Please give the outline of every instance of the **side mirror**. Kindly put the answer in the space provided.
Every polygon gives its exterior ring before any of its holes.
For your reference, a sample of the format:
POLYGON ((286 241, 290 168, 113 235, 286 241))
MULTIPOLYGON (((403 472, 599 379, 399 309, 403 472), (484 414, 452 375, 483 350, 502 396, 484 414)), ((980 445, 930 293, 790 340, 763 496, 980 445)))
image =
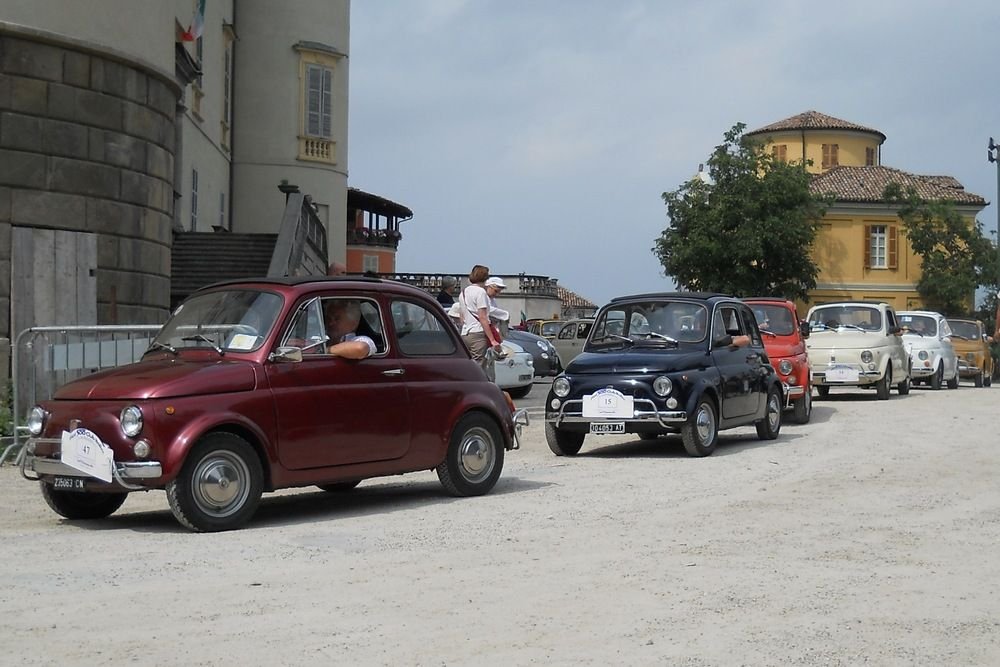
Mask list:
POLYGON ((811 328, 808 322, 802 319, 799 324, 800 334, 803 339, 808 338, 811 332, 811 328))
POLYGON ((889 329, 889 333, 893 335, 901 335, 902 333, 902 328, 899 326, 894 326, 889 329))
POLYGON ((279 347, 268 356, 269 360, 273 362, 301 362, 303 358, 301 348, 292 346, 286 347, 279 347))
POLYGON ((729 335, 725 335, 713 341, 713 347, 727 347, 733 345, 733 338, 729 335))

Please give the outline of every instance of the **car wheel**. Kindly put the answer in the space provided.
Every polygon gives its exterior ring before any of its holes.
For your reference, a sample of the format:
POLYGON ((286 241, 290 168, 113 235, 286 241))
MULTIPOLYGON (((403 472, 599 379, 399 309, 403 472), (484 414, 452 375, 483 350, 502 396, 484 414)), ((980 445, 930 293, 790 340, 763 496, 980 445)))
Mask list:
POLYGON ((943 374, 943 367, 939 367, 935 373, 930 380, 930 386, 932 390, 940 390, 942 386, 943 374))
POLYGON ((436 472, 441 483, 449 494, 456 496, 473 496, 487 494, 496 483, 502 471, 505 451, 501 433, 495 422, 485 415, 473 413, 461 418, 453 430, 445 459, 437 467, 436 472))
POLYGON ((72 520, 89 520, 106 518, 115 512, 124 502, 128 493, 103 493, 64 491, 54 489, 51 484, 41 482, 41 491, 44 499, 50 508, 62 517, 72 520))
POLYGON ((992 378, 991 374, 984 372, 982 374, 982 378, 983 386, 990 387, 992 383, 992 378))
POLYGON ((567 432, 559 429, 551 423, 547 422, 545 425, 545 431, 546 441, 551 451, 558 456, 574 456, 580 451, 585 437, 584 433, 567 432))
POLYGON ((957 371, 952 378, 947 381, 946 385, 948 389, 957 389, 959 386, 959 377, 957 371))
POLYGON ((805 424, 809 422, 811 417, 811 409, 812 395, 811 390, 807 390, 803 397, 793 403, 793 411, 792 418, 795 423, 801 424, 805 424))
POLYGON ((714 404, 708 397, 702 397, 693 414, 681 427, 682 441, 685 449, 690 456, 699 457, 708 456, 714 451, 718 437, 718 423, 714 404))
POLYGON ((990 386, 986 382, 985 375, 983 372, 979 372, 973 379, 974 386, 977 387, 990 386))
POLYGON ((329 493, 342 493, 350 491, 357 487, 360 483, 360 479, 355 481, 341 482, 336 483, 322 484, 317 485, 318 488, 329 493))
POLYGON ((522 387, 507 389, 507 393, 514 399, 520 399, 525 397, 529 394, 532 389, 533 385, 529 383, 529 385, 522 387))
POLYGON ((755 423, 756 430, 760 440, 772 440, 777 438, 781 427, 782 409, 783 411, 781 391, 776 387, 771 387, 767 395, 767 403, 765 417, 761 420, 755 423))
POLYGON ((829 396, 830 392, 830 386, 816 386, 817 393, 819 398, 825 398, 829 396))
POLYGON ((881 379, 877 382, 875 387, 877 396, 877 400, 888 400, 890 396, 891 378, 891 362, 887 367, 885 373, 881 379))
POLYGON ((191 530, 199 532, 217 532, 238 528, 251 518, 259 504, 263 490, 263 472, 260 460, 251 445, 244 439, 234 434, 221 432, 207 435, 191 449, 178 476, 167 484, 166 491, 169 505, 177 521, 191 530))
POLYGON ((910 391, 911 387, 911 378, 907 376, 904 380, 897 385, 897 393, 902 396, 903 395, 908 395, 910 391))

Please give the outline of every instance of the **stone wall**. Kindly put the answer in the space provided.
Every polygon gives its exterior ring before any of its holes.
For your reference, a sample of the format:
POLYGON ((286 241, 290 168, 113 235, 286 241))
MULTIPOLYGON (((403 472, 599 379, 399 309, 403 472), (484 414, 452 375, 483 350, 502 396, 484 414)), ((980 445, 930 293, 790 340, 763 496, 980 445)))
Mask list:
POLYGON ((0 337, 16 337, 10 330, 11 266, 11 226, 23 226, 86 232, 98 234, 97 297, 98 324, 163 322, 169 309, 170 258, 174 168, 175 114, 180 90, 171 78, 101 47, 0 23, 0 337))

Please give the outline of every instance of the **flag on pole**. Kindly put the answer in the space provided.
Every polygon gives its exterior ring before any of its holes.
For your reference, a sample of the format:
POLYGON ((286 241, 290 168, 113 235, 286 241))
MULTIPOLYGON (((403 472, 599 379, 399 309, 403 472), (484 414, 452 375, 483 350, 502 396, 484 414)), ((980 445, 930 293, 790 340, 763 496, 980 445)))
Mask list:
POLYGON ((196 13, 189 28, 181 36, 182 41, 195 41, 202 36, 204 29, 205 5, 206 0, 199 0, 196 13))

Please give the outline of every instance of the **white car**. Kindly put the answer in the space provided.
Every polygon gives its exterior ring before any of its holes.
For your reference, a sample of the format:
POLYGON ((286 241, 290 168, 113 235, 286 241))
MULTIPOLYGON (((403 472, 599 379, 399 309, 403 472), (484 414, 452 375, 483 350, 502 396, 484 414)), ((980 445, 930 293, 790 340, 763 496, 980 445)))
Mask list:
POLYGON ((889 399, 891 387, 895 386, 900 395, 908 394, 910 389, 910 361, 901 339, 901 330, 894 310, 887 303, 859 302, 842 302, 813 306, 807 316, 811 333, 806 345, 812 372, 813 385, 821 397, 828 395, 832 386, 853 386, 876 389, 878 400, 889 399))
POLYGON ((494 380, 497 385, 509 393, 512 398, 522 398, 528 395, 533 385, 534 376, 533 357, 518 344, 508 340, 504 340, 501 345, 505 355, 497 357, 494 362, 494 380))
POLYGON ((950 389, 958 388, 959 382, 958 359, 950 338, 952 332, 946 318, 939 313, 928 311, 902 311, 897 314, 903 334, 903 342, 911 360, 911 378, 914 383, 921 382, 928 384, 933 390, 939 390, 944 383, 950 389))

